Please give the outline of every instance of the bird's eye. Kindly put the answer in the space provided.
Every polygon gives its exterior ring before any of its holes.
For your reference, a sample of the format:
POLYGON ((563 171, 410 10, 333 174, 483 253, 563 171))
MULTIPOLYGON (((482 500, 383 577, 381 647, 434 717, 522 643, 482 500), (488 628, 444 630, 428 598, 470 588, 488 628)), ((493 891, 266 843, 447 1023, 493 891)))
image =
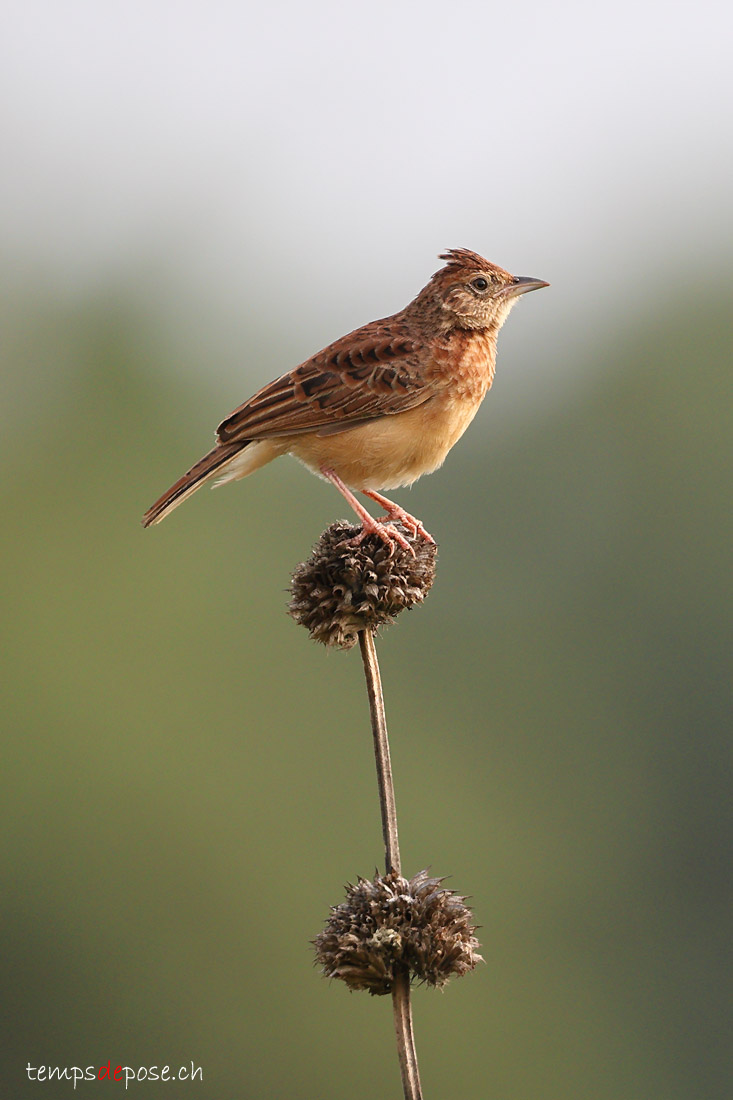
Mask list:
POLYGON ((484 276, 479 276, 471 281, 471 286, 476 290, 480 292, 486 291, 489 285, 488 281, 484 276))

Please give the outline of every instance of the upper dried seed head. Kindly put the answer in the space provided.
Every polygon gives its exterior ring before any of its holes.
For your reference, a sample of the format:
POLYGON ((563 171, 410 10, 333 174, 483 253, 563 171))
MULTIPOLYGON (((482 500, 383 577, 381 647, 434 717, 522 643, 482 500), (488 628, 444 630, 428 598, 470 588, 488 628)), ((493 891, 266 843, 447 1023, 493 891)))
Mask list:
POLYGON ((312 638, 326 645, 349 649, 356 643, 359 631, 366 629, 374 630, 394 622, 398 613, 422 601, 433 583, 437 553, 435 546, 419 537, 411 537, 407 528, 397 525, 414 550, 414 554, 395 544, 391 550, 377 535, 367 535, 359 544, 352 541, 361 532, 361 527, 339 522, 332 525, 322 534, 309 559, 295 570, 292 580, 289 612, 296 621, 307 628, 312 638))

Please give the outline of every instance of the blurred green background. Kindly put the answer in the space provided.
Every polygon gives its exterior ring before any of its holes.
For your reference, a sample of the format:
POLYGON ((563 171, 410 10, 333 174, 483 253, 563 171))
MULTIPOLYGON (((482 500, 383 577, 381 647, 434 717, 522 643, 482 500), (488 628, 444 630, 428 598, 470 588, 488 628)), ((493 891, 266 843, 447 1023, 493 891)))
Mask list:
MULTIPOLYGON (((21 377, 30 354, 75 363, 50 410, 29 404, 12 422, 3 447, 5 744, 3 989, 11 992, 10 1049, 43 1064, 198 1062, 204 1067, 205 1096, 337 1097, 398 1094, 389 1004, 330 986, 311 969, 309 943, 347 880, 370 873, 382 858, 370 735, 358 654, 326 653, 285 616, 288 573, 342 506, 334 492, 285 459, 240 485, 198 495, 161 527, 143 533, 138 514, 205 444, 218 410, 208 396, 153 369, 166 347, 117 299, 62 317, 38 303, 18 325, 13 367, 21 377)), ((433 1095, 532 1097, 712 1097, 731 1054, 725 1036, 730 886, 730 316, 723 299, 698 303, 691 328, 682 309, 661 310, 626 334, 610 359, 605 333, 588 353, 606 364, 593 383, 568 392, 563 406, 520 428, 502 418, 500 387, 443 471, 415 487, 408 502, 440 539, 439 572, 430 600, 387 632, 379 646, 393 743, 404 865, 410 874, 427 865, 473 898, 487 965, 439 994, 418 989, 414 1008, 423 1075, 433 1095)), ((533 324, 529 300, 510 323, 533 324)))
MULTIPOLYGON (((440 993, 418 988, 413 1007, 425 1096, 521 1100, 703 1100, 730 1096, 731 738, 731 380, 733 263, 718 139, 708 113, 650 106, 663 68, 690 50, 717 109, 715 35, 694 42, 664 9, 666 51, 625 59, 628 100, 612 78, 627 26, 656 43, 659 7, 622 6, 618 31, 597 24, 590 53, 571 4, 561 5, 540 34, 543 7, 529 3, 517 24, 502 23, 505 74, 525 87, 497 154, 517 187, 493 175, 484 55, 429 4, 421 28, 397 19, 391 48, 404 60, 402 78, 430 101, 437 57, 482 118, 455 118, 456 98, 437 105, 472 140, 468 189, 427 142, 387 182, 342 171, 365 158, 339 114, 318 116, 323 97, 334 97, 326 48, 351 43, 335 70, 375 61, 383 25, 362 15, 356 38, 323 2, 281 41, 234 6, 173 8, 80 6, 63 39, 43 54, 51 4, 41 25, 17 20, 4 74, 27 74, 7 139, 16 194, 1 216, 3 654, 2 885, 3 1096, 69 1096, 71 1084, 27 1083, 25 1065, 201 1065, 204 1084, 136 1084, 146 1095, 359 1100, 400 1095, 389 1000, 354 994, 318 976, 309 944, 348 882, 382 864, 381 838, 368 716, 359 656, 318 649, 286 615, 288 574, 345 506, 334 491, 285 459, 238 485, 200 493, 157 529, 142 531, 141 512, 210 445, 214 425, 255 388, 353 326, 403 306, 435 270, 438 249, 464 245, 553 287, 520 303, 500 339, 497 383, 471 429, 439 473, 394 496, 423 520, 440 544, 437 582, 425 606, 405 616, 379 641, 406 874, 428 867, 472 899, 486 964, 440 993), (245 151, 261 138, 227 238, 204 213, 206 194, 227 226, 231 207, 213 190, 180 197, 204 160, 195 137, 210 129, 245 151), (256 79, 286 88, 287 106, 219 80, 213 39, 266 58, 256 79), (137 136, 183 103, 179 124, 138 148, 137 136), (283 181, 282 162, 308 146, 308 179, 283 181), (190 102, 158 75, 173 59, 190 80, 190 102), (587 139, 586 102, 571 89, 591 69, 599 75, 586 86, 598 126, 587 139), (556 147, 530 139, 539 114, 548 134, 576 128, 556 147), (679 132, 696 155, 689 176, 675 170, 679 132), (308 81, 290 82, 302 30, 308 81), (115 70, 152 39, 147 63, 115 70), (429 41, 425 58, 400 54, 400 44, 429 41), (227 106, 240 116, 234 139, 223 123, 227 106), (641 147, 653 149, 657 175, 647 175, 641 147), (103 160, 104 145, 119 147, 118 169, 103 160), (530 75, 544 63, 541 98, 530 75), (89 111, 109 110, 98 130, 89 111)), ((344 106, 386 127, 375 146, 383 163, 404 148, 405 87, 380 86, 393 126, 365 87, 343 83, 344 106)), ((241 182, 212 158, 209 181, 241 182)), ((78 1095, 113 1095, 114 1086, 82 1083, 78 1095)))

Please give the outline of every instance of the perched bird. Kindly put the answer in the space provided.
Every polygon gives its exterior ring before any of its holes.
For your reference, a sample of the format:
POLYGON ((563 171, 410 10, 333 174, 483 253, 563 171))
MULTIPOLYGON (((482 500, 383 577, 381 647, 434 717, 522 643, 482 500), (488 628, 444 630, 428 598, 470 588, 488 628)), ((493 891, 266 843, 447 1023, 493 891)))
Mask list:
POLYGON ((514 276, 467 249, 452 249, 439 257, 447 262, 408 306, 398 313, 356 329, 257 392, 218 425, 215 447, 183 475, 146 513, 142 522, 147 527, 161 520, 206 481, 216 477, 216 485, 242 478, 284 453, 292 454, 312 471, 335 484, 364 525, 357 541, 372 532, 389 544, 411 548, 394 524, 399 521, 412 534, 433 541, 420 522, 378 492, 407 485, 439 467, 471 421, 494 378, 497 335, 518 296, 550 284, 538 279, 514 276), (384 508, 384 520, 375 520, 354 496, 356 489, 384 508))

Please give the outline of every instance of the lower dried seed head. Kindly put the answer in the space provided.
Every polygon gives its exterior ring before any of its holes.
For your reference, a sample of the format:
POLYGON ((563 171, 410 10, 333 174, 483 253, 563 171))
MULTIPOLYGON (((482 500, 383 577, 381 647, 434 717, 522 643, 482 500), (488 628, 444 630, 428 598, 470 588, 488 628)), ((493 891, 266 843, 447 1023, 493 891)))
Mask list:
POLYGON ((365 989, 375 996, 391 992, 396 967, 407 967, 411 979, 442 987, 452 976, 462 976, 483 959, 478 953, 479 944, 474 934, 473 915, 464 898, 442 887, 442 879, 431 877, 423 870, 409 881, 392 872, 371 881, 359 878, 356 885, 348 887, 346 901, 332 909, 325 928, 314 941, 317 960, 326 976, 343 980, 352 989, 365 989))

